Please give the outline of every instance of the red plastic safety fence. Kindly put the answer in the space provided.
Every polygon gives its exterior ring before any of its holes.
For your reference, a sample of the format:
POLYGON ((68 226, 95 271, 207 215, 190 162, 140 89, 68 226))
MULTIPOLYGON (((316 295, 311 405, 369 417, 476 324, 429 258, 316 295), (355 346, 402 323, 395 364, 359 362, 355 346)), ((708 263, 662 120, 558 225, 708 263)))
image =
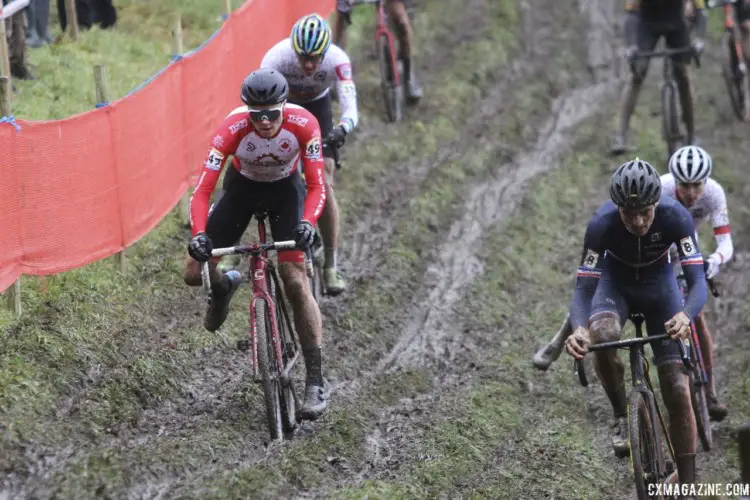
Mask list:
POLYGON ((229 111, 240 105, 239 90, 242 79, 259 64, 266 50, 288 35, 295 20, 314 11, 326 16, 334 9, 334 0, 251 0, 234 12, 218 32, 198 50, 174 62, 141 89, 107 106, 62 120, 41 122, 19 120, 14 123, 0 123, 0 219, 3 237, 0 241, 0 291, 5 290, 22 274, 49 275, 79 267, 114 254, 131 245, 151 230, 177 203, 200 169, 214 130, 229 111))

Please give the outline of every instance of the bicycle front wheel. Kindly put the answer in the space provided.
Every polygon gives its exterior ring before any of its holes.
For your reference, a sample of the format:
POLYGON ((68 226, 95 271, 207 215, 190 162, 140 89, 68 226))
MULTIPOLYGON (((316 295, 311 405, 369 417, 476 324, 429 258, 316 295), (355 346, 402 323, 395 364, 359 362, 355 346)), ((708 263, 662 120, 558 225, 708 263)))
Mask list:
POLYGON ((631 458, 637 495, 639 500, 644 500, 663 497, 648 494, 656 491, 656 484, 660 482, 660 476, 659 467, 661 450, 657 444, 658 442, 646 399, 644 393, 634 390, 629 396, 628 407, 628 424, 631 452, 631 458), (649 488, 649 483, 654 485, 649 488))
POLYGON ((403 116, 403 89, 401 85, 395 85, 396 78, 395 77, 398 68, 392 46, 386 36, 380 36, 377 41, 377 50, 381 83, 386 110, 388 118, 391 122, 396 122, 402 120, 403 116))
POLYGON ((272 340, 270 327, 271 323, 267 303, 263 300, 256 300, 255 305, 255 328, 256 334, 258 370, 260 374, 266 409, 266 415, 269 433, 272 440, 280 440, 283 436, 283 432, 280 399, 280 384, 272 340))

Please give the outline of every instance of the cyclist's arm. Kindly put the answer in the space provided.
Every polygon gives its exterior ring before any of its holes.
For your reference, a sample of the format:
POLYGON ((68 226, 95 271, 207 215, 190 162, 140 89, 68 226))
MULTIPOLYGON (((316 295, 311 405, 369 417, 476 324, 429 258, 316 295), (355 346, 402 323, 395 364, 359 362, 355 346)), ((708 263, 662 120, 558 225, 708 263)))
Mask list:
POLYGON ((297 137, 300 144, 300 154, 302 158, 304 175, 307 188, 307 194, 305 199, 302 219, 315 225, 319 218, 325 205, 326 197, 324 178, 324 166, 322 153, 321 134, 317 120, 310 114, 307 123, 300 127, 297 137))
POLYGON ((247 112, 243 113, 230 114, 220 126, 215 134, 203 165, 202 171, 189 203, 189 211, 193 236, 200 232, 205 232, 211 195, 219 178, 227 158, 235 151, 238 143, 245 134, 248 124, 247 112))
POLYGON ((337 89, 342 111, 342 115, 338 125, 342 125, 348 134, 355 128, 358 122, 358 111, 356 87, 352 78, 351 64, 349 58, 345 56, 341 63, 335 67, 335 71, 337 79, 337 89))
POLYGON ((683 310, 691 319, 695 318, 701 311, 707 299, 707 286, 705 277, 704 264, 701 252, 694 235, 694 228, 690 214, 683 206, 679 207, 680 214, 673 225, 674 231, 673 242, 677 245, 680 258, 680 262, 688 287, 688 293, 683 310))
POLYGON ((602 264, 605 250, 601 242, 600 231, 597 224, 593 221, 588 226, 584 240, 584 246, 576 277, 576 287, 570 309, 570 322, 573 329, 580 326, 587 327, 590 314, 591 302, 597 287, 602 270, 602 264))
POLYGON ((717 248, 713 255, 717 255, 720 259, 721 264, 728 262, 731 258, 733 254, 733 245, 730 228, 727 205, 726 204, 726 197, 723 189, 720 189, 717 201, 717 208, 712 214, 712 221, 713 231, 717 246, 717 248))

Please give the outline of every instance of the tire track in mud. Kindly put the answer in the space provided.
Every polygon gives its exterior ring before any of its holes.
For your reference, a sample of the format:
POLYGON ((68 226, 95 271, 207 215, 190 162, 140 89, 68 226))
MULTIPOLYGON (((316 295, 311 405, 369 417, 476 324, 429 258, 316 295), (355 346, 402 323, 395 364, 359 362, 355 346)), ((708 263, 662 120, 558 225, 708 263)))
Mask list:
MULTIPOLYGON (((380 417, 365 440, 367 456, 365 469, 351 471, 336 481, 338 486, 358 483, 366 479, 394 478, 414 447, 429 427, 430 415, 435 415, 443 392, 470 385, 471 373, 478 368, 471 362, 464 366, 443 363, 452 359, 464 342, 462 326, 452 321, 463 292, 484 269, 477 255, 485 233, 511 213, 520 201, 529 182, 537 176, 553 168, 562 155, 570 151, 574 126, 598 113, 617 90, 614 66, 615 51, 608 36, 613 30, 614 1, 602 3, 591 0, 582 0, 579 5, 589 27, 584 56, 593 80, 591 84, 565 92, 554 101, 549 118, 539 127, 540 133, 530 147, 492 171, 490 179, 482 179, 473 188, 460 213, 465 214, 452 224, 445 241, 438 250, 437 262, 429 266, 417 296, 424 298, 411 307, 402 337, 387 355, 383 357, 370 375, 423 365, 433 368, 434 387, 431 393, 401 400, 395 405, 381 411, 380 417)), ((539 1, 525 3, 524 16, 526 51, 519 60, 538 60, 542 68, 556 41, 544 28, 546 19, 537 17, 549 11, 539 1)), ((484 109, 488 120, 482 124, 492 131, 491 124, 503 119, 501 98, 508 88, 507 81, 490 90, 484 109)), ((342 382, 339 389, 348 399, 356 397, 362 387, 359 380, 342 382)), ((501 152, 488 138, 477 140, 471 145, 501 152)), ((516 78, 529 78, 535 74, 526 67, 521 73, 515 66, 515 85, 520 83, 516 78)), ((305 492, 302 498, 325 497, 326 490, 305 492)), ((420 455, 419 460, 431 458, 420 455)))
POLYGON ((586 47, 588 68, 595 68, 593 84, 568 91, 556 100, 552 107, 552 114, 541 128, 542 132, 532 148, 494 170, 491 182, 475 186, 462 210, 463 217, 453 223, 445 242, 440 248, 437 262, 429 266, 423 286, 417 296, 425 297, 408 314, 413 319, 406 327, 405 333, 387 356, 380 361, 379 371, 389 371, 422 364, 429 359, 433 361, 450 360, 454 351, 460 345, 462 327, 451 319, 461 299, 462 292, 484 269, 476 255, 485 232, 499 223, 516 208, 530 180, 556 167, 563 155, 571 152, 572 133, 577 124, 599 112, 604 104, 615 95, 616 83, 612 66, 614 52, 610 44, 604 44, 602 40, 611 29, 613 22, 600 3, 588 0, 580 3, 589 27, 586 47))

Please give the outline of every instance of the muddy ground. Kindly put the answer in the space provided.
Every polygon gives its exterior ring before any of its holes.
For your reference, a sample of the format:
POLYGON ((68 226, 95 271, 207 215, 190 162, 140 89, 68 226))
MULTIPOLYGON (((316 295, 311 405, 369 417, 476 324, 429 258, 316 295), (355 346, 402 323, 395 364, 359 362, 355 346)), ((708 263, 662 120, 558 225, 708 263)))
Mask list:
MULTIPOLYGON (((245 330, 247 291, 237 294, 229 321, 218 336, 202 331, 200 294, 180 285, 181 254, 187 234, 176 214, 130 252, 134 273, 120 278, 110 262, 31 286, 27 317, 7 322, 0 351, 3 373, 0 407, 3 429, 0 498, 625 498, 634 496, 628 462, 613 458, 606 433, 611 412, 600 388, 580 389, 565 357, 546 374, 533 371, 530 355, 557 327, 567 308, 585 223, 605 197, 608 177, 619 162, 603 154, 612 129, 623 66, 618 57, 620 2, 583 0, 572 5, 552 0, 474 0, 422 4, 416 22, 420 48, 419 66, 428 96, 400 125, 384 123, 367 28, 352 41, 363 117, 360 131, 347 143, 335 186, 344 217, 340 260, 351 286, 345 296, 323 300, 326 375, 333 389, 328 414, 318 422, 303 424, 291 441, 268 443, 259 388, 250 382, 247 355, 233 347, 245 330)), ((715 450, 699 454, 699 475, 708 482, 737 480, 733 429, 750 414, 747 338, 750 309, 744 303, 750 261, 745 250, 749 189, 744 171, 749 149, 745 127, 732 119, 718 70, 718 47, 712 47, 697 75, 699 135, 716 160, 716 178, 727 187, 737 256, 719 277, 725 295, 708 306, 717 341, 717 378, 731 412, 727 421, 715 426, 715 450)), ((664 171, 658 112, 656 63, 633 124, 640 154, 664 171)))

